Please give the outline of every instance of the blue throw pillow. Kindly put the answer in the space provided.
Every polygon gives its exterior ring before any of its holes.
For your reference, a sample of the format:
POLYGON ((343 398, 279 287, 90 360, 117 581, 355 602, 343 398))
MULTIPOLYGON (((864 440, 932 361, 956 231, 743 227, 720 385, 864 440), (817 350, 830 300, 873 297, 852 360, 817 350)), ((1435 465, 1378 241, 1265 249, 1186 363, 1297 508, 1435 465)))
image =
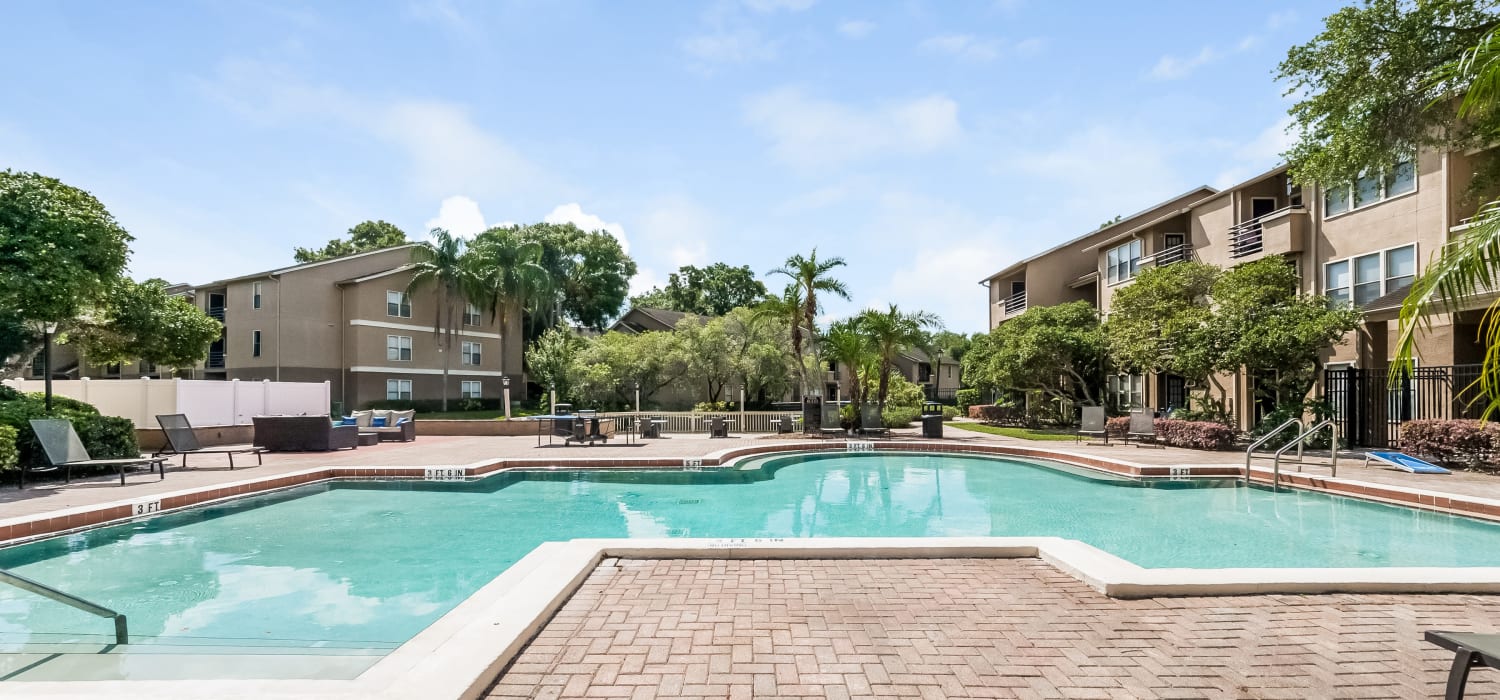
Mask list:
POLYGON ((383 417, 377 417, 372 419, 372 427, 385 427, 386 419, 383 417))
POLYGON ((410 419, 407 418, 402 418, 396 421, 398 422, 394 425, 399 426, 405 423, 410 419))
POLYGON ((340 423, 341 426, 348 426, 357 425, 357 419, 350 417, 343 417, 340 423))

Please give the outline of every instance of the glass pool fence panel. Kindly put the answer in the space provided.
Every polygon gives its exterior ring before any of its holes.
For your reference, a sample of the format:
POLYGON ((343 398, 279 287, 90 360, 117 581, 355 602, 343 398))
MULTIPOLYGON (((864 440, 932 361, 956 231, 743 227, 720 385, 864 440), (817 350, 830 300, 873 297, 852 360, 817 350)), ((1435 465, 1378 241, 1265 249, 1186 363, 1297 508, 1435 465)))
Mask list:
POLYGON ((1480 375, 1480 365, 1463 365, 1418 367, 1394 383, 1390 382, 1390 367, 1329 369, 1325 371, 1325 394, 1333 408, 1334 418, 1351 447, 1387 448, 1400 446, 1400 428, 1403 423, 1414 420, 1479 419, 1484 409, 1479 389, 1475 384, 1480 375))

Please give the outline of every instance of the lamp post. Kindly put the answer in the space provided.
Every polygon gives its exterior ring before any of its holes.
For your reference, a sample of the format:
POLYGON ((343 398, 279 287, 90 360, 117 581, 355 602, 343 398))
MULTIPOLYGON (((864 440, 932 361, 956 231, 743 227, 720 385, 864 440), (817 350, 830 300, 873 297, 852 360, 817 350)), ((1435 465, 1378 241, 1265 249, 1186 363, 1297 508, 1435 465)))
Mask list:
POLYGON ((556 400, 557 396, 555 386, 549 388, 549 415, 556 416, 556 400))
POLYGON ((638 380, 634 382, 634 409, 636 413, 640 413, 640 383, 638 380))
POLYGON ((505 419, 511 420, 511 395, 510 391, 511 379, 508 375, 502 377, 503 393, 503 399, 502 397, 505 419))
POLYGON ((52 398, 53 394, 52 383, 51 350, 52 335, 56 332, 58 324, 54 322, 45 322, 42 328, 44 337, 43 358, 44 384, 44 409, 46 414, 50 415, 52 410, 52 398))

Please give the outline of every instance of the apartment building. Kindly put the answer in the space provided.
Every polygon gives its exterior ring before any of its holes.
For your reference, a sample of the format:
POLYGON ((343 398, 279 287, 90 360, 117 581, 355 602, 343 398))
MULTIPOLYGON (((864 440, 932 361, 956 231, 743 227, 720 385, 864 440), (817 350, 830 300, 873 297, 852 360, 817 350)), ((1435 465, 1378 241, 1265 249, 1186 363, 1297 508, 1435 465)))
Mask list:
MULTIPOLYGON (((211 344, 206 362, 186 372, 192 378, 255 381, 331 382, 331 395, 349 409, 380 400, 430 400, 442 398, 444 364, 448 365, 450 399, 472 398, 497 399, 503 396, 503 377, 511 377, 512 399, 523 399, 526 391, 518 320, 502 331, 495 319, 468 304, 450 354, 433 328, 438 313, 436 292, 406 293, 411 277, 411 244, 271 270, 192 286, 182 285, 176 289, 225 326, 222 336, 211 344)), ((165 376, 145 363, 102 367, 77 356, 75 349, 63 344, 53 351, 54 377, 127 378, 165 376)), ((34 377, 41 378, 40 357, 32 366, 34 377)))
MULTIPOLYGON (((1491 157, 1489 153, 1422 153, 1387 172, 1369 174, 1347 187, 1322 188, 1292 182, 1284 165, 1220 190, 1203 187, 1011 266, 982 282, 989 287, 991 328, 1031 306, 1089 298, 1106 317, 1114 294, 1146 267, 1195 260, 1227 268, 1273 255, 1283 257, 1297 268, 1304 292, 1353 302, 1364 314, 1360 327, 1326 352, 1326 380, 1319 384, 1351 431, 1368 444, 1389 444, 1400 422, 1414 418, 1451 417, 1465 410, 1457 389, 1468 366, 1482 358, 1477 321, 1488 300, 1478 299, 1464 313, 1439 317, 1417 338, 1418 374, 1413 385, 1391 389, 1384 379, 1396 345, 1398 311, 1410 285, 1452 235, 1463 230, 1484 197, 1469 193, 1477 159, 1491 157)), ((1116 406, 1164 409, 1185 406, 1189 389, 1183 377, 1117 374, 1107 378, 1106 394, 1116 406)), ((1257 397, 1254 376, 1222 377, 1230 408, 1243 428, 1250 428, 1276 401, 1257 397)))

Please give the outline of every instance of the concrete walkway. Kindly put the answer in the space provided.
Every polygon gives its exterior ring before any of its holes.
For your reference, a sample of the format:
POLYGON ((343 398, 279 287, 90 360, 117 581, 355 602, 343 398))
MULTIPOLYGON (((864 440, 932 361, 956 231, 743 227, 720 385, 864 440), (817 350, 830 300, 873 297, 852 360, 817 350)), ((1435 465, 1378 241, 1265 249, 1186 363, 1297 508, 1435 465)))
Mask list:
MULTIPOLYGON (((1500 597, 1455 595, 1296 595, 1111 600, 1037 559, 954 559, 946 560, 606 560, 500 677, 488 697, 776 698, 973 697, 1020 698, 1440 698, 1451 654, 1421 641, 1423 629, 1495 631, 1500 615, 1500 597)), ((1500 671, 1478 669, 1471 675, 1468 698, 1497 698, 1500 671)))

